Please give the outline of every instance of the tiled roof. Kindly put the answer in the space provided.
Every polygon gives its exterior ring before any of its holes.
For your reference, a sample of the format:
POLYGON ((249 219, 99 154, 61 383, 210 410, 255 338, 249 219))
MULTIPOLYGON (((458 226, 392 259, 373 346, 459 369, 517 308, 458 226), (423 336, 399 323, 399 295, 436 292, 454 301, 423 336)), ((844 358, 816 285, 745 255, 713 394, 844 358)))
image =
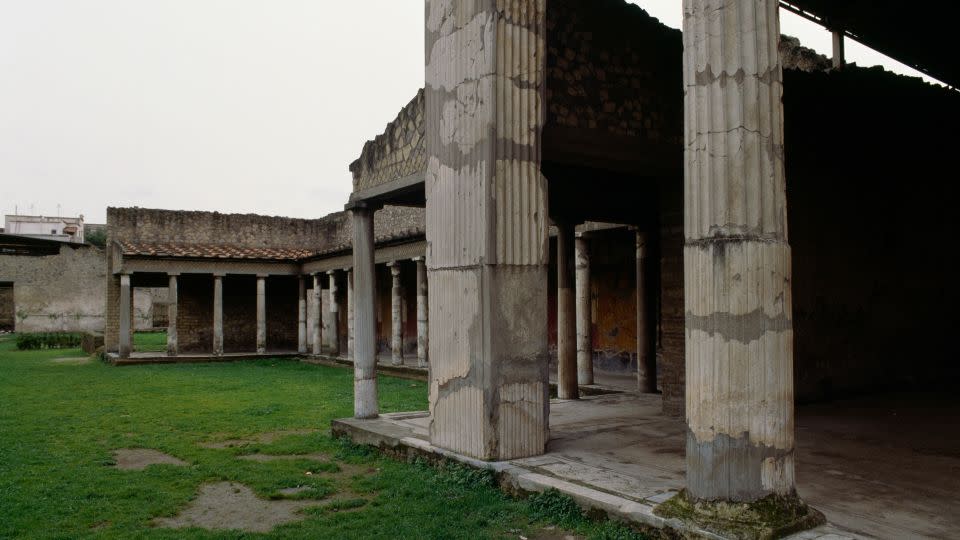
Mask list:
POLYGON ((118 243, 124 256, 140 256, 178 258, 248 259, 293 261, 308 257, 314 254, 312 250, 296 248, 246 247, 217 244, 186 244, 164 243, 151 243, 120 241, 118 243))

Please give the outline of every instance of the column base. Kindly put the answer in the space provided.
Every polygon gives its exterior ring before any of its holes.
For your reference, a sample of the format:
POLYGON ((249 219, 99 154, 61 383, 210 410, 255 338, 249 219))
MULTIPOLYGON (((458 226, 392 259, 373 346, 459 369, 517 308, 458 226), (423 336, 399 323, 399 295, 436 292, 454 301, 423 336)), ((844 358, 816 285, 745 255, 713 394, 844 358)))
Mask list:
POLYGON ((823 514, 807 505, 797 495, 789 496, 771 495, 751 503, 744 503, 728 501, 692 501, 684 489, 677 495, 661 504, 654 510, 655 514, 665 518, 678 519, 727 538, 744 540, 781 538, 797 532, 814 528, 826 523, 823 514))

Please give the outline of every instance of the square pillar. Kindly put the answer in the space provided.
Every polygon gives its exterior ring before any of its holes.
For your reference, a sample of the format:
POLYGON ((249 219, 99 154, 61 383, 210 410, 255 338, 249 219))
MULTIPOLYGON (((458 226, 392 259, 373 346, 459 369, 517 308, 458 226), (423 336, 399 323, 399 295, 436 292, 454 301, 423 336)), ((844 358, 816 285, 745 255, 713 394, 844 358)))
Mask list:
POLYGON ((417 290, 417 353, 418 367, 423 368, 427 366, 428 360, 428 346, 429 342, 428 329, 428 286, 426 266, 424 257, 417 257, 413 259, 416 264, 417 290))
POLYGON ((222 356, 224 352, 223 317, 223 274, 214 274, 214 290, 213 313, 213 356, 222 356))
POLYGON ((771 495, 795 497, 794 461, 795 457, 791 256, 787 233, 787 206, 783 157, 782 78, 779 51, 779 6, 777 0, 684 0, 683 63, 685 93, 684 278, 686 360, 687 492, 693 500, 752 502, 771 495))
POLYGON ((307 354, 307 307, 306 284, 305 276, 301 275, 298 278, 298 354, 307 354))
POLYGON ((347 296, 347 357, 353 360, 354 356, 354 276, 352 268, 345 269, 346 274, 347 296))
POLYGON ((313 303, 311 309, 312 326, 311 331, 312 355, 321 355, 322 347, 322 334, 321 330, 322 324, 322 287, 320 274, 313 274, 313 287, 312 291, 313 303))
POLYGON ((339 356, 339 308, 338 297, 339 293, 336 278, 336 270, 328 271, 329 297, 329 311, 331 315, 328 336, 328 344, 330 348, 330 354, 334 356, 339 356))
POLYGON ((258 354, 266 353, 266 294, 265 283, 266 275, 258 275, 256 286, 256 312, 257 316, 256 323, 256 350, 258 354))
POLYGON ((635 235, 636 250, 636 323, 637 363, 638 367, 637 376, 638 391, 644 393, 656 393, 656 361, 653 351, 649 312, 649 306, 647 305, 648 287, 646 271, 647 260, 646 233, 639 231, 635 235))
POLYGON ((132 325, 132 301, 131 278, 130 274, 121 274, 120 278, 119 343, 119 349, 118 353, 120 358, 129 358, 132 350, 132 345, 131 341, 132 337, 131 331, 132 325))
POLYGON ((167 349, 167 355, 173 357, 178 356, 178 329, 177 325, 178 311, 178 273, 170 273, 168 279, 168 306, 167 349))
POLYGON ((574 246, 575 238, 574 225, 570 223, 556 223, 557 231, 557 275, 558 281, 557 304, 558 308, 557 319, 558 390, 558 398, 563 399, 579 399, 576 346, 576 313, 574 283, 574 246))
POLYGON ((378 406, 376 368, 376 344, 377 334, 375 310, 375 299, 376 293, 374 247, 374 215, 375 209, 361 205, 355 205, 350 208, 352 217, 353 228, 354 308, 354 399, 355 417, 362 419, 374 418, 378 416, 378 406))
POLYGON ((575 241, 576 319, 577 355, 577 379, 579 385, 594 385, 592 335, 592 323, 589 239, 582 233, 577 233, 575 241))
POLYGON ((402 311, 402 290, 400 278, 400 264, 396 261, 392 261, 386 265, 390 268, 392 280, 391 295, 391 361, 392 365, 399 366, 403 364, 403 352, 402 348, 403 342, 402 311))
POLYGON ((426 22, 425 130, 427 157, 425 187, 427 195, 426 224, 431 338, 429 342, 430 372, 430 440, 433 445, 482 459, 503 460, 543 454, 548 436, 548 410, 547 271, 548 254, 547 185, 540 172, 545 60, 545 0, 512 0, 508 2, 461 2, 449 0, 428 0, 426 22))

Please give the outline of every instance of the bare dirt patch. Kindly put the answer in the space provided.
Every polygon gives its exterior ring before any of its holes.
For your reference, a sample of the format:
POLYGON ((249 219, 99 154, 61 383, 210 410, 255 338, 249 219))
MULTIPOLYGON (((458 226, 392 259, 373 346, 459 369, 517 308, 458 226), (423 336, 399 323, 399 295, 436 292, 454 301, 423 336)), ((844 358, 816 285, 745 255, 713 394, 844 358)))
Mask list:
POLYGON ((238 456, 239 459, 264 463, 265 462, 281 461, 304 460, 323 462, 329 462, 331 458, 327 455, 322 453, 312 453, 310 454, 276 455, 264 454, 254 454, 238 456))
POLYGON ((81 357, 60 357, 50 360, 50 362, 55 364, 72 365, 81 365, 90 363, 91 359, 89 356, 85 356, 81 357))
POLYGON ((142 470, 151 465, 160 464, 166 464, 182 466, 189 465, 188 463, 168 454, 152 449, 117 449, 114 453, 115 468, 125 470, 142 470))
POLYGON ((245 485, 231 482, 220 482, 201 486, 197 497, 177 516, 170 518, 156 518, 153 523, 160 527, 175 528, 198 527, 208 529, 229 529, 266 533, 279 525, 305 519, 307 516, 300 514, 300 510, 321 504, 316 501, 268 500, 259 499, 251 489, 245 485))
POLYGON ((202 447, 210 449, 222 449, 240 447, 256 444, 264 444, 271 443, 282 437, 292 435, 306 435, 319 431, 315 429, 300 429, 298 430, 281 430, 261 433, 242 438, 236 438, 213 442, 203 442, 198 444, 202 447))

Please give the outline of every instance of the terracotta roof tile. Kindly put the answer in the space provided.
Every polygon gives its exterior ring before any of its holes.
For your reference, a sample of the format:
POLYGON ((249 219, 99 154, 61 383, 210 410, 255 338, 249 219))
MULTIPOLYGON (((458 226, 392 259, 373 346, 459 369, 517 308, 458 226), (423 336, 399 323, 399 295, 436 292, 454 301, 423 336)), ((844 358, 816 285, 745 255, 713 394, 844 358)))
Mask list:
POLYGON ((122 241, 118 242, 124 256, 142 256, 174 258, 248 259, 293 261, 308 257, 314 254, 314 250, 296 248, 246 247, 217 244, 187 244, 165 243, 152 243, 122 241))

